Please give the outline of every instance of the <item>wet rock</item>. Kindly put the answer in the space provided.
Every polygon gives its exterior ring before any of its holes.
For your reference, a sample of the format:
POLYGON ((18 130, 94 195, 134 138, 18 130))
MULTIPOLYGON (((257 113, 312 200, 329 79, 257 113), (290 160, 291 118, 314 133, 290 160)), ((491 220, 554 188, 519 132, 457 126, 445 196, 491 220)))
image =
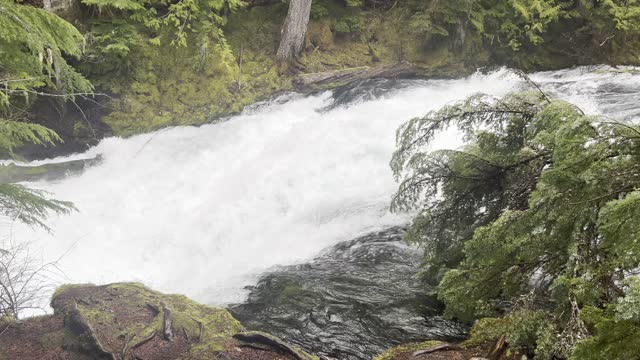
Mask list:
POLYGON ((444 320, 440 317, 442 305, 429 293, 431 289, 418 278, 421 258, 419 251, 404 244, 402 240, 404 228, 392 228, 335 245, 309 263, 279 268, 263 276, 251 292, 246 302, 230 307, 231 313, 250 329, 268 332, 318 355, 343 360, 368 359, 397 344, 432 339, 449 341, 463 339, 466 329, 457 323, 444 320))

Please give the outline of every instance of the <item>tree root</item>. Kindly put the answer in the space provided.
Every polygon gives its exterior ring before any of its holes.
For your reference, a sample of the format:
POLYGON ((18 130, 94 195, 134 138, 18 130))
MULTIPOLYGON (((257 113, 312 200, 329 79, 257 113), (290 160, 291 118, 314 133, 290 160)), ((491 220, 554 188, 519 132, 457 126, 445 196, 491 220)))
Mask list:
POLYGON ((77 302, 74 302, 71 310, 68 315, 68 319, 73 325, 76 331, 85 335, 89 338, 91 347, 93 348, 96 359, 117 360, 116 355, 106 350, 101 343, 92 327, 84 317, 78 308, 77 302))
POLYGON ((263 345, 291 356, 298 360, 304 360, 297 351, 287 344, 278 339, 267 336, 260 333, 254 332, 256 333, 240 333, 233 336, 233 337, 241 342, 246 344, 245 346, 253 347, 264 350, 265 349, 258 346, 263 345))
POLYGON ((418 356, 432 353, 440 351, 459 350, 462 348, 458 345, 446 343, 444 344, 436 345, 428 348, 426 349, 415 351, 412 355, 412 357, 418 357, 418 356))
POLYGON ((171 312, 169 308, 164 304, 165 303, 161 304, 163 313, 163 335, 165 340, 172 341, 174 337, 173 324, 171 312))

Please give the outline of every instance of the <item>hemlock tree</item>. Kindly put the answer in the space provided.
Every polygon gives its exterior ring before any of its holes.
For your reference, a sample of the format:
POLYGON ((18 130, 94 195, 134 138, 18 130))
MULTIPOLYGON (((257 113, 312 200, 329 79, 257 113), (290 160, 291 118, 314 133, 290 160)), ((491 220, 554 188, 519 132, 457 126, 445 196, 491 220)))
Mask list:
POLYGON ((418 207, 420 211, 406 238, 425 247, 425 263, 431 275, 439 275, 438 296, 446 303, 446 316, 468 321, 485 317, 506 317, 478 322, 475 337, 491 341, 504 334, 512 348, 542 358, 559 358, 594 359, 603 354, 612 359, 622 359, 640 349, 640 341, 611 335, 625 333, 640 334, 640 307, 637 271, 640 266, 640 202, 640 127, 600 117, 588 117, 579 109, 565 102, 550 99, 538 92, 511 94, 502 99, 480 94, 406 123, 398 131, 398 148, 390 164, 401 184, 391 203, 394 210, 418 207), (464 133, 469 145, 457 150, 424 150, 436 133, 449 126, 458 126, 464 133))
MULTIPOLYGON (((0 98, 0 150, 11 157, 15 148, 27 143, 50 144, 61 140, 55 132, 43 126, 29 122, 27 108, 36 96, 48 96, 64 100, 71 99, 79 93, 88 93, 92 91, 92 85, 67 63, 64 56, 79 57, 81 53, 82 36, 73 26, 55 15, 44 10, 20 4, 12 0, 0 0, 0 98)), ((51 284, 51 271, 55 269, 55 263, 41 263, 30 255, 27 243, 14 244, 10 239, 0 242, 0 319, 17 319, 23 310, 39 307, 51 284)), ((0 184, 0 215, 34 226, 39 226, 49 230, 44 221, 50 213, 68 213, 74 209, 71 203, 50 198, 49 194, 18 184, 0 184)))
MULTIPOLYGON (((26 109, 36 96, 51 96, 62 99, 72 99, 77 92, 91 92, 92 85, 72 68, 66 61, 64 56, 79 57, 81 53, 82 36, 72 25, 57 16, 42 9, 20 4, 12 0, 0 0, 0 90, 0 149, 11 157, 15 148, 26 143, 45 144, 52 144, 60 139, 56 133, 45 127, 28 121, 26 109)), ((0 214, 29 224, 45 227, 44 220, 49 212, 66 213, 73 208, 70 203, 49 198, 46 193, 17 184, 0 184, 0 214)))

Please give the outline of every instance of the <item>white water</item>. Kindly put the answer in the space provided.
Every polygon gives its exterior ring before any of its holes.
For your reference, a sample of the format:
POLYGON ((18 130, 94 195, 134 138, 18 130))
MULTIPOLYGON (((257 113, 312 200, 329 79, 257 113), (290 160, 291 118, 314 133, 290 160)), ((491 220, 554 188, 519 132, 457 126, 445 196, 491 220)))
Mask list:
MULTIPOLYGON (((56 198, 73 201, 80 212, 50 219, 54 234, 18 227, 14 236, 21 240, 28 240, 48 258, 55 258, 71 248, 60 264, 70 282, 88 282, 141 281, 159 290, 182 293, 209 303, 221 304, 242 300, 244 286, 253 282, 257 274, 274 265, 291 263, 311 257, 327 246, 390 225, 405 223, 409 216, 388 214, 388 204, 395 187, 388 163, 394 148, 395 130, 402 122, 479 91, 501 96, 523 85, 521 80, 504 70, 488 75, 475 75, 467 79, 451 81, 415 81, 376 100, 360 102, 326 112, 316 111, 332 103, 331 93, 307 97, 295 97, 283 103, 264 104, 221 123, 199 127, 179 127, 126 139, 108 138, 88 152, 55 161, 104 155, 104 162, 80 175, 52 183, 36 183, 30 185, 52 192, 56 198)), ((598 75, 582 74, 574 72, 539 73, 533 78, 590 111, 596 112, 601 108, 594 98, 598 83, 614 78, 629 84, 638 83, 638 75, 598 75)), ((461 141, 454 130, 438 138, 438 147, 458 147, 461 141)))

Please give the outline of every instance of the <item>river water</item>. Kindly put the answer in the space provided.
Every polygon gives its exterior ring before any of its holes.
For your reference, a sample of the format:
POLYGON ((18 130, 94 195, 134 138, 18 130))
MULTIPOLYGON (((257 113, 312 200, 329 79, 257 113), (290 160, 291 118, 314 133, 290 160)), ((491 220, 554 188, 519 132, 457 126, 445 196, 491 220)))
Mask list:
MULTIPOLYGON (((396 128, 405 121, 477 92, 483 92, 499 96, 526 87, 526 82, 505 69, 457 80, 372 81, 351 89, 306 96, 291 94, 249 107, 241 114, 216 123, 199 127, 176 127, 125 139, 109 137, 85 153, 51 160, 56 162, 102 155, 103 161, 80 174, 56 181, 31 183, 32 187, 49 191, 57 198, 72 201, 79 210, 71 215, 51 218, 48 223, 53 230, 52 234, 14 224, 12 230, 14 239, 31 242, 33 251, 40 251, 44 259, 54 259, 65 253, 59 264, 65 275, 64 282, 90 282, 141 281, 161 291, 182 293, 209 304, 226 304, 241 301, 248 294, 244 287, 256 283, 259 274, 274 266, 299 263, 309 259, 329 246, 370 232, 408 223, 411 214, 391 214, 388 210, 390 197, 396 187, 388 164, 393 151, 396 128)), ((640 74, 636 71, 621 71, 604 68, 580 68, 569 70, 532 74, 531 78, 552 94, 572 101, 590 113, 603 113, 629 121, 640 120, 640 74)), ((459 134, 453 129, 438 136, 435 146, 453 148, 461 145, 459 134)))

